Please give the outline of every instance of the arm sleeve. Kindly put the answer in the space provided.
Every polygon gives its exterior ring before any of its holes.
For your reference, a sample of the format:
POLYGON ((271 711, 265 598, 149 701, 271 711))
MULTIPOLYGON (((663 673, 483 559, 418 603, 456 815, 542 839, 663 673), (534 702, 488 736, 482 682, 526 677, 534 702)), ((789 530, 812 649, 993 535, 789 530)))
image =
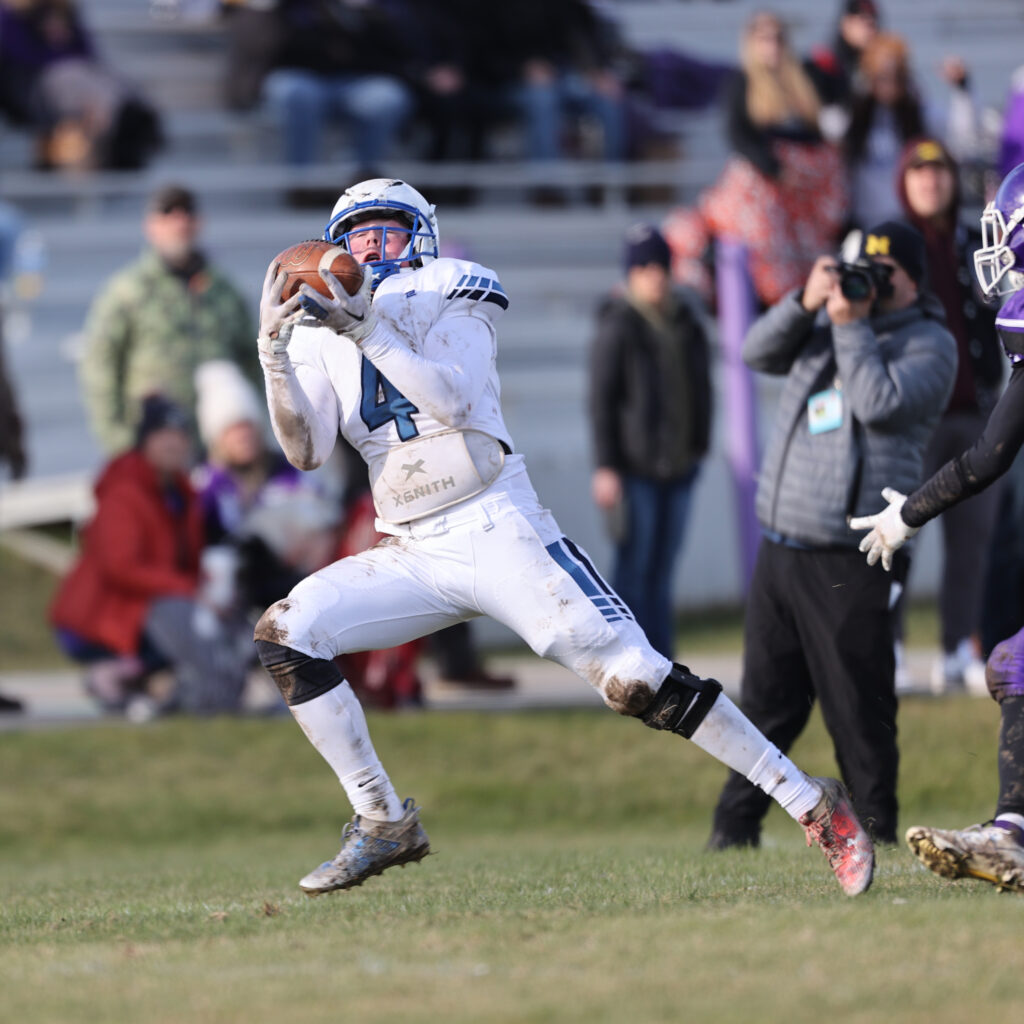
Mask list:
POLYGON ((133 494, 112 489, 98 509, 96 516, 89 528, 89 546, 97 555, 104 578, 120 590, 146 599, 174 595, 190 596, 196 590, 196 579, 188 573, 149 564, 144 561, 145 539, 140 531, 141 518, 131 512, 136 503, 133 494))
POLYGON ((313 362, 293 361, 287 351, 278 355, 260 353, 260 359, 263 369, 268 404, 273 432, 288 461, 299 470, 311 470, 320 467, 332 452, 338 436, 339 424, 336 394, 332 383, 326 373, 313 362))
POLYGON ((620 370, 620 325, 617 318, 603 316, 599 320, 590 358, 590 382, 589 403, 595 465, 619 470, 625 465, 617 425, 623 379, 620 370))
POLYGON ((127 363, 131 341, 130 309, 116 290, 109 290, 98 297, 89 315, 86 330, 86 344, 80 372, 84 402, 94 434, 108 454, 130 447, 132 437, 124 389, 127 363))
POLYGON ((447 426, 457 428, 464 425, 472 408, 483 393, 496 356, 496 340, 493 325, 481 316, 466 312, 441 317, 428 331, 422 345, 422 352, 414 351, 409 342, 381 320, 360 344, 361 351, 392 384, 421 410, 447 426))
POLYGON ((794 360, 808 340, 814 328, 816 315, 805 310, 800 302, 802 290, 787 295, 755 321, 745 337, 742 348, 742 357, 745 364, 756 371, 772 375, 783 375, 789 372, 794 360))
POLYGON ((994 408, 980 437, 970 448, 944 465, 927 481, 909 496, 901 511, 902 518, 909 526, 919 527, 950 507, 986 488, 1007 471, 1024 443, 1024 363, 1018 363, 1013 369, 1007 386, 994 408))
POLYGON ((933 321, 924 320, 895 356, 886 359, 868 320, 860 320, 846 325, 833 325, 833 339, 839 375, 845 397, 854 416, 864 424, 897 429, 935 414, 946 406, 958 365, 956 345, 951 335, 933 321))

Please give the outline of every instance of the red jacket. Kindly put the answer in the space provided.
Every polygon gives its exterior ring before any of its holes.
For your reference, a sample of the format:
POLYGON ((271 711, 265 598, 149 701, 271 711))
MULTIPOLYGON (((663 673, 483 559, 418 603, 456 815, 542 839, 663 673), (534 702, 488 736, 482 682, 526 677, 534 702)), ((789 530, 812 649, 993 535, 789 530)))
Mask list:
POLYGON ((180 515, 172 514, 153 468, 138 451, 132 450, 107 463, 96 484, 97 511, 91 522, 83 531, 79 558, 59 588, 49 613, 53 625, 71 630, 83 638, 126 654, 136 653, 149 603, 157 597, 193 594, 197 588, 199 557, 204 538, 200 502, 184 474, 175 479, 175 488, 181 500, 180 515))

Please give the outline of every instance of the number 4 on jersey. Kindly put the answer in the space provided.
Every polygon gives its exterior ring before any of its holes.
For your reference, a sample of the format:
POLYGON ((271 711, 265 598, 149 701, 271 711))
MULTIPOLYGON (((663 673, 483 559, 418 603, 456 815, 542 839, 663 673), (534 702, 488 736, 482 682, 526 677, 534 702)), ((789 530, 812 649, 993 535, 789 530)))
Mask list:
POLYGON ((371 432, 394 420, 400 441, 407 441, 418 435, 418 430, 411 417, 420 410, 398 391, 370 361, 363 357, 361 361, 361 392, 360 415, 367 427, 371 432))

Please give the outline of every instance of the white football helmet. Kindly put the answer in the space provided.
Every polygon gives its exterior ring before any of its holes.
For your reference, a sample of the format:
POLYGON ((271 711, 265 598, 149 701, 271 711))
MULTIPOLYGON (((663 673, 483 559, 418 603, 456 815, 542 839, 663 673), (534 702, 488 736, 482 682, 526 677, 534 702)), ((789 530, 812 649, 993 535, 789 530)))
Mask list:
POLYGON ((418 269, 439 256, 439 239, 435 208, 414 188, 401 180, 379 178, 364 181, 351 186, 338 199, 324 233, 324 239, 349 250, 349 235, 378 216, 384 219, 395 219, 408 223, 405 229, 385 228, 381 248, 386 248, 387 231, 401 231, 408 234, 408 241, 398 257, 370 262, 374 288, 385 278, 399 271, 404 263, 418 269))
POLYGON ((1007 174, 991 202, 985 207, 981 219, 982 245, 974 254, 975 270, 983 292, 988 296, 1001 296, 1017 291, 1024 285, 1024 198, 1024 164, 1020 164, 1007 174))

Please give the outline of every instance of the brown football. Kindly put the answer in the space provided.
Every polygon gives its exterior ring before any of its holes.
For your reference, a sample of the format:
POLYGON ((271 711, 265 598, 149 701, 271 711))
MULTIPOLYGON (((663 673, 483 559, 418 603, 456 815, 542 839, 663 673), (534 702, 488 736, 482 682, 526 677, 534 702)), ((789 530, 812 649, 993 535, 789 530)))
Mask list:
POLYGON ((275 257, 275 262, 289 274, 282 293, 282 300, 286 300, 296 293, 301 282, 305 282, 322 295, 330 297, 330 290, 319 274, 320 267, 331 270, 348 294, 354 295, 363 283, 363 268, 348 252, 338 246, 323 240, 309 240, 288 247, 275 257))

